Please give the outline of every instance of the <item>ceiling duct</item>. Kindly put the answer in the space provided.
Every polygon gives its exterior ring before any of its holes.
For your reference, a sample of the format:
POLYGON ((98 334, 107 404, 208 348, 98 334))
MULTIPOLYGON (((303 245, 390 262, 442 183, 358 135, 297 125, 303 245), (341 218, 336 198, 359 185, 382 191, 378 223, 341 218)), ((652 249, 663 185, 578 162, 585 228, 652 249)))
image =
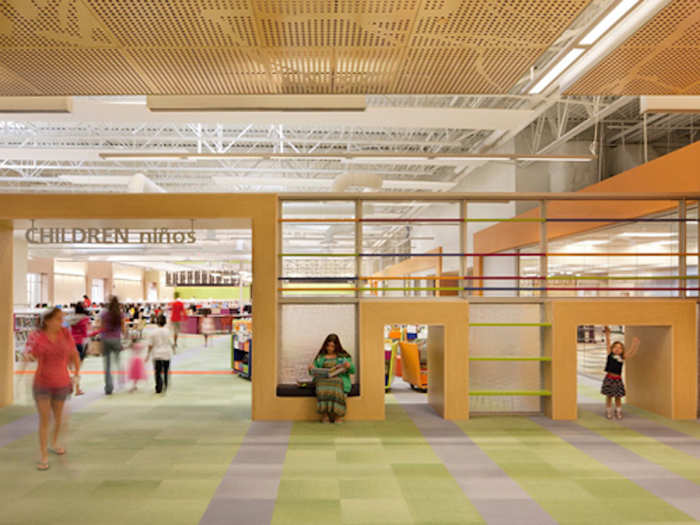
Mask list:
POLYGON ((337 192, 352 191, 376 191, 382 189, 382 179, 381 175, 370 173, 364 173, 352 172, 350 173, 343 173, 337 176, 333 185, 333 191, 337 192))
POLYGON ((71 113, 73 106, 73 101, 72 97, 32 96, 21 96, 11 97, 0 97, 0 113, 71 113))
POLYGON ((128 181, 128 193, 165 193, 165 190, 159 186, 150 179, 141 173, 137 173, 128 181))

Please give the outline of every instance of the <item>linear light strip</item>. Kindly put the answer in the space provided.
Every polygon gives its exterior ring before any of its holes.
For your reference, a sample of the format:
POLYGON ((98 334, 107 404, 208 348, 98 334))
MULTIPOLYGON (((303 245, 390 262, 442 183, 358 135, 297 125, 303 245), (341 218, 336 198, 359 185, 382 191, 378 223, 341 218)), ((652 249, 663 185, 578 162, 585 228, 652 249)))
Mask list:
POLYGON ((639 0, 623 0, 578 42, 583 45, 591 45, 595 42, 611 27, 636 5, 639 0))
POLYGON ((539 94, 567 69, 568 67, 584 53, 585 49, 581 48, 573 48, 542 77, 529 91, 530 94, 539 94))
POLYGON ((159 152, 147 153, 118 153, 104 152, 99 154, 100 159, 117 161, 124 160, 144 160, 181 161, 215 159, 248 160, 328 160, 366 162, 379 161, 404 162, 428 162, 433 161, 456 162, 483 161, 493 160, 514 161, 586 162, 596 159, 595 155, 542 155, 520 154, 457 154, 453 153, 439 154, 369 154, 365 153, 343 154, 310 154, 306 155, 274 153, 254 154, 220 153, 208 153, 204 154, 159 152))

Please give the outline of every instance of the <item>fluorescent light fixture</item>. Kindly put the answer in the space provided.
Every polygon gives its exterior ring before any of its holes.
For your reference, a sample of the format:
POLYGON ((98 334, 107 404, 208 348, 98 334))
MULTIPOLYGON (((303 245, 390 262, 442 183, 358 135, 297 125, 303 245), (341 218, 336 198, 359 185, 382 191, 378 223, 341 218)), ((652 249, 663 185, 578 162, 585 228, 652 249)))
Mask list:
POLYGON ((675 237, 677 234, 673 233, 649 232, 625 232, 617 235, 620 237, 640 237, 653 238, 662 237, 660 238, 667 237, 675 237))
POLYGON ((563 156, 559 157, 543 156, 519 156, 516 160, 521 161, 537 162, 541 161, 548 162, 589 162, 595 158, 592 156, 563 156))
POLYGON ((132 177, 130 176, 121 176, 117 175, 113 176, 103 175, 58 175, 58 180, 74 184, 89 185, 96 185, 100 186, 109 185, 128 185, 132 177))
POLYGON ((263 160, 265 157, 261 155, 235 155, 219 154, 213 153, 215 154, 192 154, 185 157, 185 159, 192 161, 200 160, 213 159, 221 159, 244 160, 263 160))
POLYGON ((160 161, 183 162, 190 162, 196 159, 190 157, 185 154, 179 153, 170 154, 166 153, 148 154, 142 154, 132 153, 128 154, 110 153, 100 153, 99 156, 102 160, 123 161, 160 161))
POLYGON ((596 41, 611 27, 631 9, 637 4, 639 0, 623 0, 613 9, 590 31, 579 41, 579 45, 591 45, 596 41))
POLYGON ((403 162, 422 161, 426 161, 431 160, 427 157, 419 156, 379 156, 355 156, 347 158, 342 159, 343 162, 391 162, 403 162))
POLYGON ((645 0, 635 9, 630 12, 617 24, 600 38, 577 63, 564 73, 559 83, 562 89, 566 89, 591 68, 621 44, 663 8, 668 4, 668 0, 645 0))
POLYGON ((333 179, 292 178, 278 177, 265 177, 257 178, 253 177, 229 176, 216 176, 211 178, 215 184, 224 185, 268 186, 327 186, 329 187, 333 185, 333 179))
POLYGON ((582 48, 573 48, 540 79, 529 91, 530 94, 537 94, 541 92, 559 76, 566 69, 586 51, 582 48))
POLYGON ((273 159, 282 160, 324 160, 345 161, 347 158, 338 156, 337 157, 329 156, 319 156, 309 155, 305 156, 301 155, 295 156, 291 155, 289 156, 279 154, 269 158, 273 159))

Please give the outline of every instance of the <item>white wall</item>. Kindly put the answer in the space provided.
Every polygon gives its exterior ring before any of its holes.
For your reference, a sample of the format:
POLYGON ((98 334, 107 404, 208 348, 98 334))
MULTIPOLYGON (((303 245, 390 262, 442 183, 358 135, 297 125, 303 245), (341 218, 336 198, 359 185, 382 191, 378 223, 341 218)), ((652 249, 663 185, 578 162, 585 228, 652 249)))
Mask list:
POLYGON ((28 262, 28 243, 24 237, 15 235, 13 239, 13 300, 15 309, 26 308, 30 306, 27 302, 27 284, 28 262))
POLYGON ((86 291, 85 286, 85 278, 87 271, 87 264, 83 262, 64 261, 54 260, 54 304, 70 304, 81 300, 86 291))
POLYGON ((134 301, 142 301, 145 299, 144 294, 144 288, 143 284, 144 272, 143 268, 129 266, 118 264, 113 264, 113 280, 112 295, 116 295, 121 302, 134 301))

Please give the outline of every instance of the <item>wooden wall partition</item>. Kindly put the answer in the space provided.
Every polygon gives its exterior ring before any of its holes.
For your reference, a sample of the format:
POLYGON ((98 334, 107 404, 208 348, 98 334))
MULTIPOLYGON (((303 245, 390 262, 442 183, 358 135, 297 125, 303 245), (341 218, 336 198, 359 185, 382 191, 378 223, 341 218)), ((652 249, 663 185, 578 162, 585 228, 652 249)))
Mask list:
MULTIPOLYGON (((467 300, 445 298, 440 300, 430 299, 369 299, 360 301, 360 343, 364 356, 379 356, 383 361, 384 347, 384 326, 391 324, 417 324, 436 325, 443 328, 428 345, 428 402, 442 418, 453 420, 467 419, 469 414, 468 395, 468 366, 469 314, 467 300)), ((384 370, 382 362, 372 372, 372 387, 383 388, 384 370)))
POLYGON ((698 391, 698 377, 696 304, 694 300, 630 299, 619 300, 596 299, 590 300, 553 301, 551 306, 552 318, 552 339, 551 343, 552 361, 551 388, 552 394, 550 418, 572 420, 577 418, 577 369, 576 365, 577 337, 577 326, 586 324, 601 325, 623 325, 632 327, 630 334, 640 333, 641 344, 638 356, 630 360, 626 366, 628 399, 630 403, 672 419, 695 419, 697 415, 698 391), (665 339, 662 331, 636 327, 663 327, 670 332, 670 341, 665 339))
MULTIPOLYGON (((253 290, 255 347, 253 354, 253 370, 269 370, 270 377, 261 372, 253 381, 252 402, 252 419, 271 419, 281 415, 276 405, 277 345, 278 317, 276 283, 278 257, 276 240, 278 235, 278 197, 273 194, 90 194, 72 195, 50 194, 0 194, 0 289, 12 291, 12 221, 18 219, 58 219, 77 220, 159 219, 165 222, 170 219, 209 219, 230 220, 250 219, 252 230, 252 264, 255 286, 253 290)), ((8 405, 13 401, 12 321, 13 298, 11 292, 0 294, 0 406, 8 405)))
POLYGON ((14 337, 13 314, 13 231, 12 222, 7 220, 0 220, 0 288, 3 292, 0 296, 0 407, 10 405, 13 401, 14 365, 14 337))

